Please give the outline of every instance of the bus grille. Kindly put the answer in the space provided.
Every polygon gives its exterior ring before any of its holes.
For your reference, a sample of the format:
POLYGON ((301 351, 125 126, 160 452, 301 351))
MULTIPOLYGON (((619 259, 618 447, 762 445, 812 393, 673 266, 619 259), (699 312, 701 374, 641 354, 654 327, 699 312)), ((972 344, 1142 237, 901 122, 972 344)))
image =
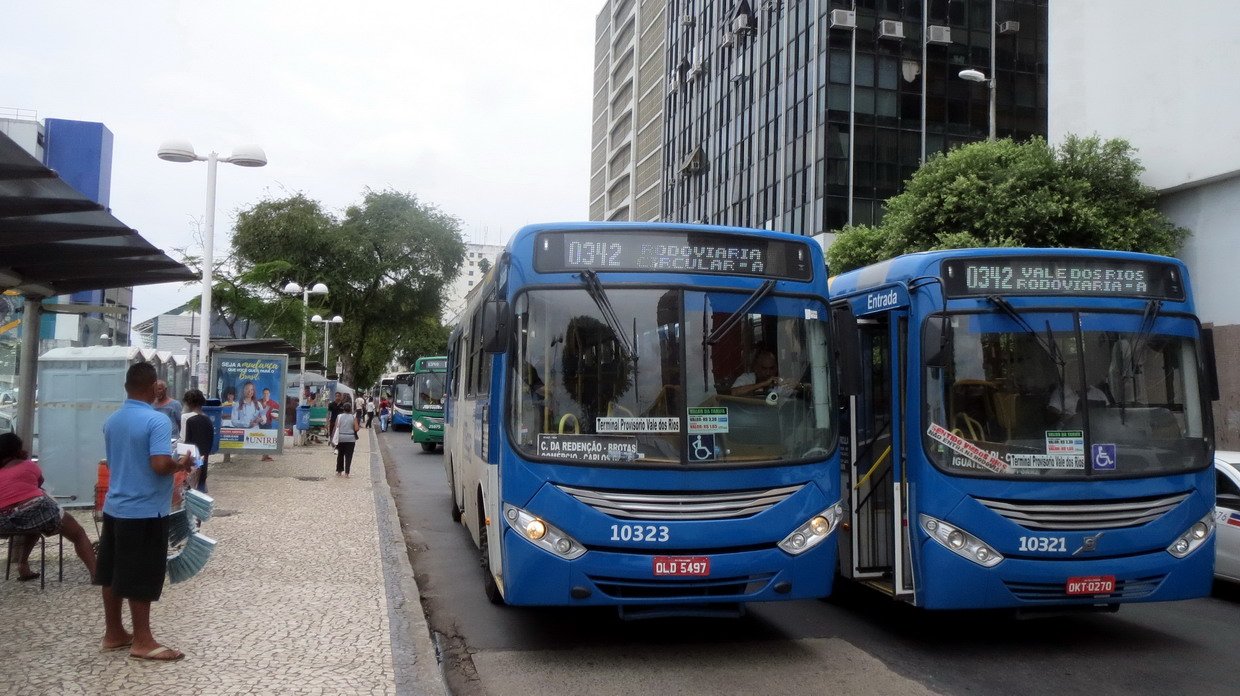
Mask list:
POLYGON ((1040 530, 1094 530, 1117 529, 1142 525, 1156 519, 1171 510, 1188 497, 1189 492, 1169 496, 1111 501, 1070 501, 1040 502, 976 499, 991 510, 1025 528, 1040 530))
POLYGON ((1084 600, 1101 601, 1123 599, 1135 599, 1147 596, 1154 592, 1164 579, 1165 574, 1146 577, 1127 579, 1116 579, 1115 591, 1107 594, 1089 596, 1067 595, 1065 582, 1047 583, 1004 581, 1005 586, 1017 598, 1028 601, 1048 601, 1061 602, 1069 600, 1084 600))
POLYGON ((770 489, 705 493, 659 493, 593 490, 559 485, 559 489, 585 504, 603 513, 617 518, 655 520, 709 520, 746 518, 757 514, 788 498, 803 486, 799 484, 770 489))
POLYGON ((588 576, 599 590, 609 597, 623 599, 695 599, 707 597, 732 597, 756 594, 764 590, 774 576, 773 574, 759 574, 755 575, 713 579, 673 580, 649 580, 595 576, 588 576))

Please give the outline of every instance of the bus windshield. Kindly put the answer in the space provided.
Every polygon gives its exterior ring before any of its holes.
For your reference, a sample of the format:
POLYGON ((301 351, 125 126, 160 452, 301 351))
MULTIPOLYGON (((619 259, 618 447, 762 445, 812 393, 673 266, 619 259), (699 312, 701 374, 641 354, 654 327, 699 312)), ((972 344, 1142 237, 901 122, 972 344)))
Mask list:
POLYGON ((1206 403, 1199 387, 1197 325, 1193 319, 1148 313, 1016 312, 1009 307, 999 312, 931 316, 926 322, 923 347, 926 394, 923 438, 931 459, 947 473, 1002 477, 1051 476, 1068 478, 1110 476, 1158 476, 1200 469, 1207 464, 1206 403))
POLYGON ((608 287, 605 302, 597 302, 585 288, 540 289, 521 294, 514 303, 518 338, 510 425, 515 444, 527 456, 583 463, 626 462, 635 465, 741 465, 827 457, 835 446, 833 388, 829 381, 826 309, 818 299, 770 296, 745 306, 751 292, 702 292, 689 289, 627 289, 608 287), (607 305, 627 321, 615 329, 604 314, 607 305), (738 320, 716 337, 716 329, 743 309, 738 320))
POLYGON ((409 380, 397 380, 394 384, 394 394, 393 401, 395 406, 406 410, 412 408, 414 401, 414 394, 413 387, 409 380))
POLYGON ((413 406, 414 410, 437 411, 443 411, 443 399, 445 392, 444 383, 444 373, 416 373, 413 378, 412 392, 413 398, 413 406))

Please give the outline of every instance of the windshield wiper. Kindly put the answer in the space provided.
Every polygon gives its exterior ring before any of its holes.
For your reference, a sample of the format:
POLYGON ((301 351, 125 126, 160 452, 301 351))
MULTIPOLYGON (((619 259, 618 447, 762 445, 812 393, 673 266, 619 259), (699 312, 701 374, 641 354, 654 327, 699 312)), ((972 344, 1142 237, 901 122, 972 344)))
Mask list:
POLYGON ((631 362, 635 359, 631 341, 619 320, 604 288, 596 273, 591 269, 582 271, 581 276, 587 292, 600 311, 605 321, 614 334, 624 360, 631 362))
POLYGON ((1142 372, 1145 360, 1145 349, 1153 332, 1154 325, 1159 314, 1161 306, 1161 300, 1152 299, 1147 302, 1138 333, 1134 340, 1130 358, 1130 366, 1134 377, 1142 372))
POLYGON ((704 338, 703 345, 712 345, 716 343, 748 313, 750 309, 771 292, 775 285, 775 280, 768 279, 736 310, 725 320, 708 336, 704 338))
POLYGON ((1057 344, 1054 340, 1049 320, 1046 327, 1046 336, 1044 337, 1026 321, 1022 315, 1004 298, 997 296, 988 296, 986 299, 1000 309, 1004 314, 1010 318, 1035 339, 1036 343, 1061 370, 1065 362, 1057 344))

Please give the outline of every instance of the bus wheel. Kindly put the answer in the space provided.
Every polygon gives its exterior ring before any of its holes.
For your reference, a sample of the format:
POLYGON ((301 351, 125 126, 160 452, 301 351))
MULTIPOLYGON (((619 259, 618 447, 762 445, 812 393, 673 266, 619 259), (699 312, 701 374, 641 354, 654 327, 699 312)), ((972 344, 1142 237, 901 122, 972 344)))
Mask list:
POLYGON ((494 605, 501 605, 505 603, 491 570, 489 559, 489 544, 488 531, 483 511, 481 498, 479 504, 480 561, 484 574, 484 591, 489 602, 494 605))
POLYGON ((450 462, 449 464, 448 473, 448 481, 451 497, 451 521, 460 523, 462 519, 462 512, 460 507, 457 502, 455 481, 450 462))
POLYGON ((436 448, 436 443, 432 442, 422 442, 421 445, 423 452, 430 453, 435 452, 436 448))

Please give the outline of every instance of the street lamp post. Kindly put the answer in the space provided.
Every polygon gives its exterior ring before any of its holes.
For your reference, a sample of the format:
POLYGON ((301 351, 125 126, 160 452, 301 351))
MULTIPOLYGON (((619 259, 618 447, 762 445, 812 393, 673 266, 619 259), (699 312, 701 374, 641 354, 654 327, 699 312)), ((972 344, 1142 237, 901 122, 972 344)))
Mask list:
POLYGON ((327 295, 329 291, 326 285, 320 282, 304 288, 296 282, 290 282, 281 290, 285 293, 292 294, 302 293, 304 308, 300 348, 302 353, 300 360, 298 396, 299 405, 304 396, 304 379, 306 355, 306 321, 305 314, 308 314, 308 299, 311 294, 327 295))
POLYGON ((335 324, 342 324, 344 320, 338 315, 333 317, 329 320, 322 317, 316 314, 311 318, 311 322, 316 323, 322 323, 324 326, 324 355, 323 359, 324 371, 324 377, 327 378, 329 347, 329 333, 330 325, 335 324))
POLYGON ((211 318, 214 222, 216 193, 216 176, 217 162, 226 162, 245 167, 261 167, 267 164, 265 152, 257 145, 238 146, 230 157, 222 158, 214 150, 204 157, 198 156, 189 142, 182 140, 169 140, 162 144, 157 153, 158 157, 166 161, 181 163, 196 161, 206 161, 208 166, 206 207, 203 249, 203 259, 201 301, 201 321, 198 359, 196 373, 199 388, 206 392, 211 318))
POLYGON ((989 105, 989 119, 988 140, 994 141, 996 134, 996 77, 997 73, 996 60, 997 23, 996 12, 996 0, 991 0, 990 17, 990 57, 989 76, 975 69, 967 69, 959 72, 958 76, 965 80, 984 83, 988 87, 989 105))
POLYGON ((987 86, 989 95, 989 117, 988 140, 994 140, 996 136, 996 106, 995 81, 992 71, 992 76, 988 78, 985 74, 977 70, 971 69, 967 69, 959 72, 957 76, 968 81, 984 83, 987 86))

